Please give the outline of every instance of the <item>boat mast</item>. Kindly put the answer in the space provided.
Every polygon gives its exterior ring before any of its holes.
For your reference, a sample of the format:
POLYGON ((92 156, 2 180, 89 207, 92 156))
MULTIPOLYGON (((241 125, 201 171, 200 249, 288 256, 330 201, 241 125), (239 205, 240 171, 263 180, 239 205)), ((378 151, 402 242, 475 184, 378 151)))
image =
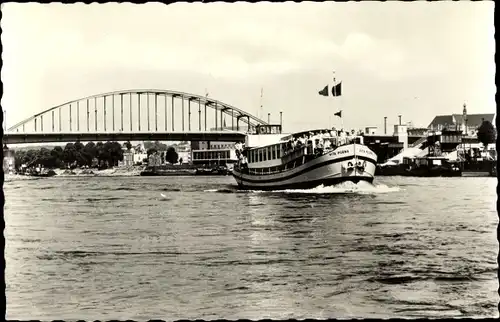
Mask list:
POLYGON ((263 112, 263 87, 261 87, 260 102, 260 114, 259 112, 260 116, 258 116, 262 119, 264 115, 263 112))
MULTIPOLYGON (((336 82, 335 71, 333 71, 333 92, 332 92, 334 99, 336 96, 340 96, 341 95, 337 95, 336 91, 336 87, 337 83, 336 82)), ((340 114, 340 118, 341 122, 341 130, 345 129, 344 128, 344 125, 342 115, 343 114, 340 114)), ((341 110, 340 110, 340 113, 343 111, 341 110)))

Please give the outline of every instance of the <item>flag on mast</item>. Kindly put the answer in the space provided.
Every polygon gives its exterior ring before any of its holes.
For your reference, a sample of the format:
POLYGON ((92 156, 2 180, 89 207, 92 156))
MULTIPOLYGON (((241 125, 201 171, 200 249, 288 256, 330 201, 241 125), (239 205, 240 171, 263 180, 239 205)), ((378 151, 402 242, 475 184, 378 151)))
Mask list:
POLYGON ((328 85, 326 85, 322 90, 318 92, 320 94, 318 95, 327 96, 329 95, 328 85))
POLYGON ((340 117, 341 119, 342 115, 342 110, 341 110, 333 115, 340 117))

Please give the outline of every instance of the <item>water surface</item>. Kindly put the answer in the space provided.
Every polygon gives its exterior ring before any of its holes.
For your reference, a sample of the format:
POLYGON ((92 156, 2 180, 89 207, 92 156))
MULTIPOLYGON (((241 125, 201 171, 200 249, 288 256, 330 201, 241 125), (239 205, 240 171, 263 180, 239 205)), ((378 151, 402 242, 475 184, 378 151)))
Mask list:
POLYGON ((343 185, 309 190, 267 192, 237 191, 232 177, 54 177, 37 180, 13 180, 5 183, 7 319, 165 319, 256 319, 366 317, 498 317, 497 243, 496 178, 413 178, 387 177, 377 178, 374 184, 343 185))

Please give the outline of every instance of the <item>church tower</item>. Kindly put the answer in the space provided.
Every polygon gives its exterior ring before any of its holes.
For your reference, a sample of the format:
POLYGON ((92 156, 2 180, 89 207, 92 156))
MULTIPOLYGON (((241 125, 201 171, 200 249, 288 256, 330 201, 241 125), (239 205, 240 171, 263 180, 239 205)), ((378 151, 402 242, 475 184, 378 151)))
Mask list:
POLYGON ((467 134, 467 110, 465 102, 463 105, 462 126, 462 132, 463 134, 467 134))

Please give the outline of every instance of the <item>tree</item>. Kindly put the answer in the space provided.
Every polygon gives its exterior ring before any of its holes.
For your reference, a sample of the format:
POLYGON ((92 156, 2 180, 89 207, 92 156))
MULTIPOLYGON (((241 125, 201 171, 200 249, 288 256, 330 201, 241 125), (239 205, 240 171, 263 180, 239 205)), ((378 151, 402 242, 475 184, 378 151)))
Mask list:
POLYGON ((173 147, 169 147, 167 150, 165 158, 166 161, 172 164, 174 164, 178 162, 178 155, 174 148, 173 147))
POLYGON ((157 149, 153 148, 149 148, 147 151, 147 157, 148 157, 153 154, 157 152, 157 149))
POLYGON ((478 129, 477 136, 478 140, 483 144, 485 151, 486 149, 488 144, 493 143, 495 143, 496 139, 496 131, 492 123, 488 121, 483 121, 481 125, 478 129))
POLYGON ((124 146, 128 149, 126 150, 130 151, 132 147, 132 143, 131 145, 130 141, 128 141, 124 143, 124 146))
POLYGON ((155 149, 157 151, 165 151, 167 150, 167 146, 165 144, 161 143, 158 141, 153 142, 149 141, 145 141, 147 142, 144 142, 144 148, 147 150, 151 149, 155 149))

